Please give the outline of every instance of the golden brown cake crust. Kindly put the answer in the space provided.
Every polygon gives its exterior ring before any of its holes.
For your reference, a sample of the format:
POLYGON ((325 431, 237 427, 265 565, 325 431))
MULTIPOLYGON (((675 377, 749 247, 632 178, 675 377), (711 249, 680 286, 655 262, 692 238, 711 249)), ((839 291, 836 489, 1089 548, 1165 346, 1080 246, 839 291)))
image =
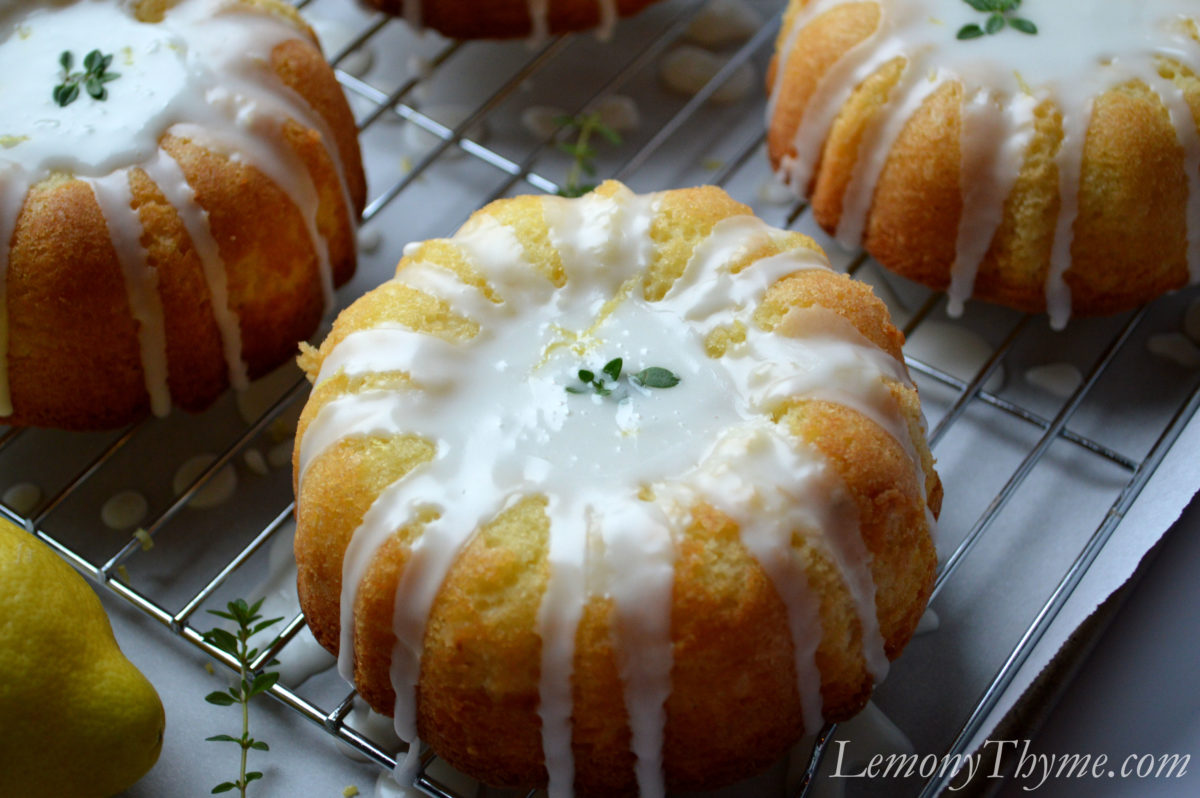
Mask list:
MULTIPOLYGON (((7 274, 8 378, 14 412, 2 420, 14 426, 49 426, 72 429, 109 428, 134 421, 150 412, 138 340, 119 261, 98 203, 88 184, 58 174, 32 188, 19 215, 10 244, 7 274)), ((243 358, 251 379, 286 361, 318 324, 324 305, 317 260, 301 211, 285 192, 254 166, 236 163, 177 134, 164 134, 159 145, 178 163, 208 220, 224 264, 230 307, 239 321, 243 358)), ((229 385, 228 368, 199 256, 179 214, 143 170, 133 168, 129 181, 149 263, 156 271, 165 327, 171 402, 192 412, 204 409, 229 385)), ((273 48, 271 68, 327 125, 344 171, 346 189, 320 134, 293 120, 285 124, 286 143, 310 174, 319 196, 316 225, 328 245, 333 281, 340 285, 352 276, 355 264, 355 221, 365 202, 365 186, 355 124, 343 93, 306 27, 291 10, 273 0, 255 0, 254 4, 297 26, 297 36, 273 48)), ((147 13, 152 20, 158 13, 150 2, 147 13)))
MULTIPOLYGON (((534 33, 528 0, 420 0, 422 26, 435 30, 448 37, 462 39, 500 39, 526 37, 534 33)), ((601 24, 601 4, 593 0, 548 0, 546 21, 548 33, 556 34, 593 28, 601 24)), ((654 2, 654 0, 614 0, 616 14, 620 17, 631 16, 654 2)), ((403 0, 364 0, 389 14, 402 15, 406 9, 403 0)))
MULTIPOLYGON (((673 663, 663 751, 668 788, 709 789, 750 774, 778 758, 804 731, 787 611, 770 578, 742 543, 737 523, 702 499, 686 528, 675 532, 676 559, 670 617, 673 663)), ((448 762, 489 784, 512 787, 545 784, 538 710, 542 644, 535 621, 547 582, 549 521, 544 498, 532 495, 485 523, 457 557, 438 594, 425 631, 418 689, 419 736, 448 762)), ((916 391, 906 384, 885 386, 909 431, 921 468, 915 471, 912 456, 891 434, 857 410, 819 399, 793 399, 779 409, 777 423, 821 452, 847 489, 845 511, 857 517, 877 587, 876 608, 887 657, 896 657, 913 634, 931 590, 936 560, 926 515, 940 510, 941 487, 926 445, 916 391)), ((364 515, 387 486, 433 456, 433 445, 413 435, 342 437, 308 462, 298 489, 296 547, 300 601, 316 639, 334 653, 338 651, 343 555, 364 515)), ((636 795, 633 755, 613 637, 613 601, 598 595, 587 602, 575 636, 573 738, 576 795, 596 796, 636 795)), ((839 571, 799 534, 792 542, 819 597, 824 632, 816 652, 825 719, 845 719, 862 708, 873 686, 863 656, 862 627, 839 571)), ((391 626, 397 587, 421 524, 397 530, 378 550, 359 586, 354 609, 355 686, 375 710, 391 715, 395 698, 388 672, 395 639, 391 626)), ((892 358, 899 358, 903 337, 868 287, 825 268, 796 272, 771 286, 754 314, 755 323, 769 331, 794 308, 829 308, 892 358)), ((718 221, 750 212, 715 188, 663 192, 651 230, 657 243, 654 272, 671 282, 718 221)), ((300 363, 314 380, 333 348, 350 333, 386 322, 457 335, 447 316, 418 292, 391 281, 346 309, 320 350, 306 349, 300 363)), ((327 403, 358 392, 409 383, 402 373, 352 377, 324 374, 300 417, 296 453, 297 475, 304 438, 327 403)), ((537 199, 519 198, 495 202, 475 215, 514 221, 528 244, 536 238, 537 199)), ((402 260, 398 272, 438 248, 434 241, 402 260)), ((787 233, 786 248, 816 248, 805 237, 787 233)), ((776 255, 777 242, 750 256, 754 259, 776 255)), ((646 277, 647 296, 657 283, 646 277)))
MULTIPOLYGON (((1188 188, 1184 149, 1162 99, 1141 80, 1113 85, 1096 97, 1082 148, 1082 171, 1065 280, 1070 290, 1069 312, 1076 315, 1110 314, 1134 307, 1188 283, 1188 188)), ((966 185, 989 178, 963 175, 964 86, 951 77, 914 110, 893 144, 871 194, 861 241, 863 248, 887 268, 939 290, 950 288, 966 185)), ((1063 145, 1063 111, 1048 99, 1037 108, 1033 133, 1014 185, 1003 202, 1002 217, 975 274, 972 296, 1030 312, 1057 311, 1047 300, 1047 284, 1058 217, 1062 210, 1056 154, 1063 145)), ((796 138, 817 86, 854 47, 873 47, 868 40, 882 23, 879 1, 837 3, 811 18, 801 18, 809 0, 791 0, 768 74, 768 87, 775 92, 775 110, 768 122, 768 150, 773 167, 786 173, 787 160, 797 157, 796 138)), ((814 217, 826 231, 835 234, 843 220, 845 192, 853 174, 867 159, 864 133, 889 113, 907 57, 899 54, 857 84, 818 143, 811 180, 794 188, 809 199, 814 217)), ((1163 59, 1157 65, 1159 75, 1178 92, 1194 126, 1200 130, 1200 78, 1192 68, 1163 59)), ((891 15, 903 4, 900 0, 882 0, 891 15)))

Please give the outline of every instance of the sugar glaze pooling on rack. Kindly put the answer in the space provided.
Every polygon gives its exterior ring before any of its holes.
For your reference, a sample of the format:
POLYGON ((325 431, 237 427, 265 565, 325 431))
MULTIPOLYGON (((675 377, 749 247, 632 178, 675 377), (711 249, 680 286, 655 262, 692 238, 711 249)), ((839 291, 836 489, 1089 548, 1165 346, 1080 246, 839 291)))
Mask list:
MULTIPOLYGON (((1068 2, 1024 3, 1020 12, 1038 25, 1036 36, 1010 31, 962 41, 954 36, 961 26, 985 19, 963 0, 881 0, 878 28, 829 69, 811 97, 793 140, 795 155, 782 158, 779 174, 798 191, 806 191, 828 133, 845 101, 866 78, 899 56, 906 60, 903 75, 887 96, 887 111, 865 131, 852 177, 846 188, 836 236, 845 246, 860 246, 877 182, 896 139, 919 106, 947 82, 963 83, 962 210, 948 292, 950 312, 957 314, 972 293, 977 272, 1003 216, 1004 203, 1014 185, 1033 135, 1036 109, 1049 98, 1062 114, 1063 140, 1055 156, 1061 201, 1045 288, 1046 306, 1054 328, 1064 327, 1071 313, 1071 295, 1063 276, 1069 265, 1083 154, 1094 98, 1111 88, 1137 80, 1149 87, 1164 103, 1182 149, 1188 186, 1187 261, 1192 284, 1200 280, 1200 120, 1194 118, 1180 88, 1156 69, 1160 57, 1200 66, 1200 45, 1194 25, 1200 24, 1195 0, 1152 0, 1090 3, 1085 11, 1068 2)), ((781 45, 778 64, 785 64, 802 29, 821 14, 850 0, 813 0, 798 12, 790 35, 781 45)), ((779 67, 768 105, 767 120, 773 116, 784 71, 779 67)))
POLYGON ((661 749, 672 662, 670 615, 675 555, 671 531, 685 526, 699 497, 738 522, 743 543, 768 573, 784 602, 795 647, 795 669, 807 729, 821 725, 821 677, 813 657, 822 633, 816 598, 790 548, 791 529, 812 530, 812 544, 840 571, 860 622, 867 670, 878 681, 887 669, 868 555, 855 515, 838 502, 846 490, 821 454, 773 422, 770 413, 793 396, 821 399, 851 407, 887 430, 911 457, 924 496, 924 474, 907 426, 884 380, 911 385, 903 365, 865 339, 845 317, 824 308, 793 308, 771 333, 749 319, 767 288, 790 273, 829 267, 818 252, 798 248, 752 262, 737 273, 731 267, 783 234, 749 215, 719 221, 662 300, 647 301, 639 287, 654 245, 648 233, 657 211, 657 195, 637 196, 617 184, 579 199, 541 198, 551 243, 561 258, 565 280, 558 286, 529 262, 515 231, 491 216, 478 214, 452 239, 411 246, 394 280, 445 302, 453 314, 478 322, 478 334, 455 342, 390 323, 351 332, 325 355, 316 385, 338 374, 406 373, 420 388, 379 389, 334 397, 318 411, 299 443, 298 481, 321 453, 347 437, 416 434, 436 445, 435 456, 381 492, 353 534, 342 564, 340 671, 353 680, 354 610, 361 581, 377 551, 396 530, 424 521, 395 592, 391 675, 397 733, 418 751, 416 692, 426 620, 447 573, 475 530, 524 497, 543 495, 549 520, 548 581, 536 622, 542 641, 539 712, 551 796, 569 795, 573 784, 571 679, 576 629, 589 598, 604 594, 615 602, 615 637, 641 795, 662 795, 661 749), (648 365, 668 366, 682 381, 669 391, 631 388, 608 397, 569 394, 580 366, 595 370, 618 355, 630 371, 648 365), (426 258, 426 247, 453 246, 490 285, 486 292, 426 258), (710 331, 739 325, 746 339, 719 359, 708 356, 704 341, 710 331))
POLYGON ((30 188, 55 175, 66 174, 86 182, 93 190, 117 252, 138 334, 145 382, 153 413, 164 416, 170 409, 163 311, 156 274, 141 243, 143 231, 130 188, 130 170, 141 169, 175 208, 201 261, 231 385, 240 390, 248 385, 238 318, 229 302, 225 268, 205 210, 201 208, 179 164, 159 145, 164 135, 174 134, 261 171, 286 193, 303 216, 318 262, 327 308, 332 304, 332 282, 327 243, 317 229, 318 193, 307 170, 279 132, 290 119, 320 133, 342 176, 339 152, 326 122, 268 68, 275 46, 304 34, 268 11, 219 0, 179 0, 158 23, 141 22, 132 3, 79 0, 66 4, 39 2, 0 12, 0 74, 29 76, 5 86, 0 107, 0 331, 0 420, 13 412, 7 377, 8 327, 6 309, 8 247, 30 188), (95 102, 82 91, 78 100, 62 108, 52 98, 61 52, 72 51, 77 65, 96 46, 114 57, 111 70, 122 77, 108 85, 108 99, 95 102))

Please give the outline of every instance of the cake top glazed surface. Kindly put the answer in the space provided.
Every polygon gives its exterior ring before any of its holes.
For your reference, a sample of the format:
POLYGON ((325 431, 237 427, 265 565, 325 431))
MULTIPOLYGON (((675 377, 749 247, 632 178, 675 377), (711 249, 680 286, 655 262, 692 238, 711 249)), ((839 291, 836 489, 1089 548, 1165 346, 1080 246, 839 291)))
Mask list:
POLYGON ((417 739, 415 697, 426 618, 450 567, 474 531, 523 497, 543 496, 549 523, 549 578, 537 621, 543 642, 540 711, 551 796, 567 795, 572 784, 570 679, 575 630, 588 599, 604 595, 614 600, 621 648, 639 652, 623 673, 641 795, 662 795, 661 746, 671 668, 670 606, 674 572, 673 531, 683 528, 697 503, 705 501, 739 523, 744 544, 772 578, 787 608, 796 648, 797 679, 809 729, 820 726, 822 680, 813 659, 821 624, 803 570, 788 553, 792 530, 805 530, 841 571, 862 624, 866 666, 878 680, 887 669, 866 548, 838 477, 821 454, 776 423, 773 415, 795 398, 820 399, 852 407, 890 433, 907 452, 923 482, 921 460, 887 383, 911 385, 903 364, 863 336, 848 319, 823 307, 793 308, 768 331, 754 319, 766 289, 790 273, 829 268, 820 252, 746 214, 719 220, 661 297, 645 295, 656 243, 651 233, 661 195, 639 196, 613 182, 580 199, 541 198, 552 262, 538 265, 513 227, 483 210, 452 238, 411 245, 393 281, 431 296, 471 331, 463 337, 383 323, 349 332, 323 353, 316 387, 338 375, 355 381, 400 374, 412 383, 333 395, 303 432, 298 449, 298 497, 313 459, 346 437, 414 435, 435 444, 434 457, 382 491, 355 531, 343 561, 340 668, 347 680, 353 678, 353 615, 358 588, 376 552, 398 528, 422 527, 396 589, 392 667, 397 731, 405 741, 417 739), (651 367, 666 368, 679 378, 674 386, 651 388, 603 370, 617 357, 625 375, 651 367), (607 395, 580 381, 581 368, 603 382, 607 395), (721 354, 713 351, 716 337, 730 342, 721 354), (463 263, 478 277, 464 281, 463 263))
MULTIPOLYGON (((1138 81, 1151 89, 1165 105, 1183 151, 1189 191, 1187 260, 1192 283, 1200 279, 1200 134, 1182 89, 1163 67, 1179 66, 1200 75, 1200 16, 1192 0, 1089 3, 1085 9, 1070 3, 1027 0, 1005 15, 1006 24, 992 35, 982 32, 990 16, 961 0, 868 0, 879 7, 881 18, 873 34, 849 49, 819 82, 793 140, 795 155, 782 159, 780 175, 799 191, 807 190, 826 134, 846 100, 865 79, 896 58, 905 60, 904 75, 887 96, 886 113, 864 135, 856 168, 844 196, 844 208, 836 233, 841 243, 856 247, 862 239, 874 189, 893 143, 917 108, 948 81, 963 85, 962 172, 963 211, 949 290, 950 310, 957 313, 972 292, 976 271, 1001 220, 1003 205, 1019 174, 1039 107, 1049 101, 1062 117, 1063 140, 1055 156, 1062 202, 1045 289, 1047 310, 1056 329, 1064 326, 1071 312, 1071 296, 1062 276, 1069 266, 1083 151, 1095 98, 1112 88, 1138 81), (1030 32, 1023 32, 1012 24, 1013 18, 1031 23, 1030 32), (974 24, 977 34, 960 39, 959 32, 974 24)), ((813 0, 796 11, 790 34, 780 40, 779 61, 785 63, 802 28, 837 6, 857 4, 857 0, 813 0)), ((777 70, 768 107, 768 119, 778 102, 783 70, 777 70)))
POLYGON ((237 319, 228 305, 222 260, 208 228, 207 212, 198 206, 178 164, 159 146, 164 136, 174 135, 261 171, 288 195, 304 215, 318 257, 327 304, 332 296, 327 247, 315 227, 317 192, 303 164, 282 138, 283 125, 292 120, 320 133, 332 158, 340 164, 333 136, 323 119, 273 73, 273 48, 286 41, 311 36, 301 20, 284 6, 216 0, 180 0, 174 3, 43 0, 9 5, 0 15, 0 173, 0 335, 0 418, 13 412, 7 377, 8 328, 5 295, 10 243, 29 192, 50 178, 79 178, 90 185, 108 225, 126 280, 131 311, 138 322, 143 371, 153 413, 164 416, 170 409, 162 312, 154 275, 141 244, 142 225, 131 205, 129 169, 142 169, 177 210, 202 261, 222 339, 231 384, 239 389, 247 383, 237 319), (55 87, 73 85, 75 90, 59 94, 55 87))

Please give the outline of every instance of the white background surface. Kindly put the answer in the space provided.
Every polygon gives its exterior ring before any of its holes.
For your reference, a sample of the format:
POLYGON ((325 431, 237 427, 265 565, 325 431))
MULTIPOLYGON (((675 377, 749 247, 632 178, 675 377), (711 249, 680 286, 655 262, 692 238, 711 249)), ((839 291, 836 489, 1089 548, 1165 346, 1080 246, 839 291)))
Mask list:
POLYGON ((1169 534, 1132 593, 1029 749, 1032 754, 1065 753, 1107 755, 1111 762, 1122 762, 1130 754, 1190 754, 1187 776, 1167 779, 1056 779, 1035 790, 1038 779, 1013 780, 1002 791, 1004 798, 1028 795, 1099 798, 1134 796, 1193 798, 1200 794, 1200 638, 1200 506, 1200 499, 1195 499, 1169 534))

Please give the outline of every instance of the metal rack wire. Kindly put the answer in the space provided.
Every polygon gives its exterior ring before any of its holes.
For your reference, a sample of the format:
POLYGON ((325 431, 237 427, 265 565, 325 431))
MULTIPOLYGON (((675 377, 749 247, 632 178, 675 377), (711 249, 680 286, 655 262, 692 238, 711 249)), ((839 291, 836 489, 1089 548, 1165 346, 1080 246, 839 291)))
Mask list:
MULTIPOLYGON (((994 673, 960 719, 944 749, 947 754, 962 754, 1200 404, 1200 387, 1195 379, 1146 422, 1155 428, 1152 443, 1137 455, 1076 427, 1081 408, 1104 394, 1100 386, 1146 327, 1148 311, 1144 308, 1092 336, 1098 347, 1077 390, 1052 412, 985 387, 1017 349, 1039 335, 1039 325, 1027 315, 999 314, 995 348, 974 374, 957 376, 942 364, 909 356, 908 363, 923 391, 942 395, 944 407, 929 436, 935 454, 951 432, 970 425, 969 417, 981 410, 1025 430, 1033 439, 947 556, 937 577, 933 601, 964 572, 964 567, 1056 444, 1068 445, 1072 456, 1100 461, 1122 474, 1100 523, 1082 531, 1077 555, 1058 573, 1055 583, 994 673)), ((572 37, 557 37, 528 50, 501 82, 477 100, 460 123, 447 127, 422 110, 416 96, 437 72, 480 45, 449 42, 439 45, 427 60, 428 73, 404 78, 395 86, 338 70, 339 78, 355 102, 364 135, 396 118, 426 132, 436 141, 404 172, 370 197, 363 221, 369 225, 402 197, 436 190, 431 174, 456 149, 497 179, 472 199, 474 208, 517 189, 554 193, 560 185, 548 176, 560 130, 541 138, 516 158, 471 137, 470 131, 490 120, 534 78, 545 75, 577 45, 572 37)), ((158 422, 147 422, 86 445, 67 440, 82 453, 53 493, 24 515, 0 502, 0 513, 37 535, 82 572, 159 623, 169 632, 234 670, 233 658, 207 643, 193 618, 288 524, 294 506, 285 499, 277 501, 263 524, 241 523, 250 540, 231 552, 216 572, 172 605, 151 586, 125 579, 122 570, 138 558, 142 543, 133 537, 111 552, 93 552, 53 527, 55 518, 103 475, 121 468, 124 454, 140 440, 164 434, 158 422)), ((604 173, 626 180, 663 159, 663 150, 706 112, 712 95, 744 64, 765 62, 779 25, 774 19, 729 54, 727 63, 699 92, 677 105, 621 163, 607 165, 604 173)), ((659 57, 678 41, 703 4, 679 0, 655 11, 654 30, 592 89, 573 99, 575 113, 647 75, 659 57)), ((216 459, 147 523, 146 530, 155 540, 178 519, 191 498, 298 404, 306 393, 303 380, 293 383, 265 412, 233 433, 216 459)), ((346 724, 356 696, 353 690, 332 701, 315 701, 281 682, 268 694, 386 769, 396 767, 396 753, 346 724)), ((723 135, 728 157, 703 180, 723 187, 741 180, 748 170, 761 170, 762 133, 752 132, 733 142, 723 135)), ((403 24, 383 16, 373 16, 330 58, 335 67, 403 24)), ((20 461, 19 448, 58 445, 50 432, 0 428, 0 463, 20 461)), ((296 614, 256 659, 255 670, 277 657, 304 627, 304 615, 296 614)), ((943 309, 944 297, 925 292, 903 327, 909 337, 943 309)), ((426 752, 416 786, 439 798, 464 798, 428 771, 435 757, 426 752)), ((809 784, 836 729, 828 726, 817 739, 803 787, 809 784)), ((788 227, 810 224, 801 203, 782 220, 788 227)), ((922 796, 936 795, 950 778, 936 776, 918 788, 922 796)), ((858 274, 870 261, 860 253, 845 264, 846 271, 858 274)), ((300 0, 302 10, 320 2, 300 0)), ((443 233, 455 225, 442 223, 443 233)))

